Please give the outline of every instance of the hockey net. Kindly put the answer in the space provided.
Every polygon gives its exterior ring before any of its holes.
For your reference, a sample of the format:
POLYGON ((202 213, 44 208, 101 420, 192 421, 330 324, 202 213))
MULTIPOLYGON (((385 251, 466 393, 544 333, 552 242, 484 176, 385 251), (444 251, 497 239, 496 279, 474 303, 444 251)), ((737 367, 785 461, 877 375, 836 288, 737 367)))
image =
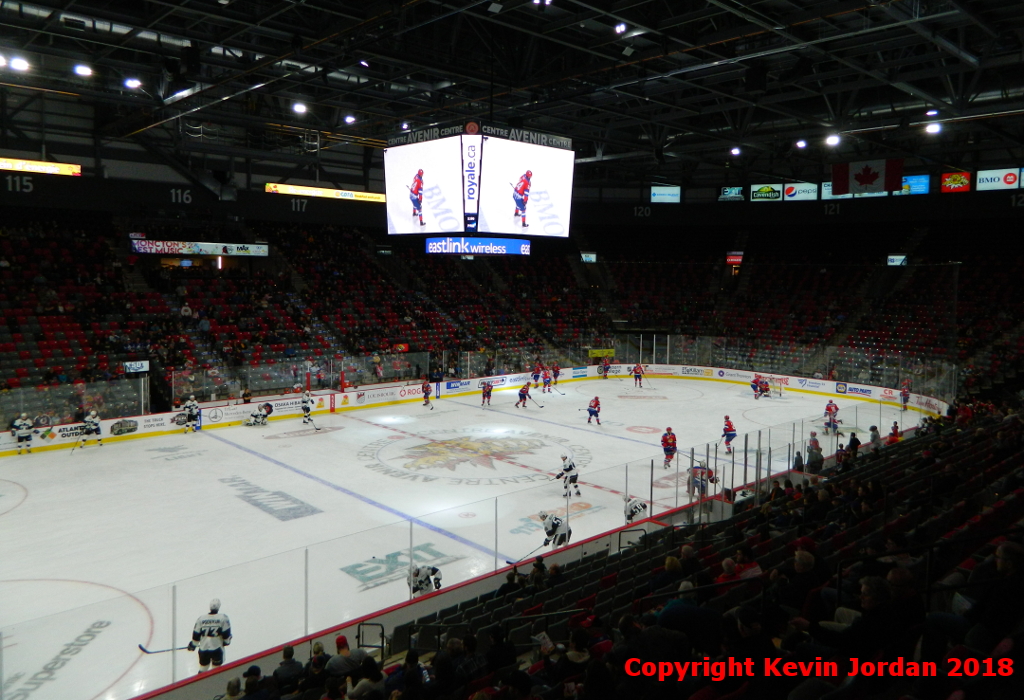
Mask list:
POLYGON ((759 375, 759 378, 765 379, 768 383, 769 389, 768 396, 775 398, 782 398, 783 396, 784 389, 782 381, 777 377, 769 375, 759 375))

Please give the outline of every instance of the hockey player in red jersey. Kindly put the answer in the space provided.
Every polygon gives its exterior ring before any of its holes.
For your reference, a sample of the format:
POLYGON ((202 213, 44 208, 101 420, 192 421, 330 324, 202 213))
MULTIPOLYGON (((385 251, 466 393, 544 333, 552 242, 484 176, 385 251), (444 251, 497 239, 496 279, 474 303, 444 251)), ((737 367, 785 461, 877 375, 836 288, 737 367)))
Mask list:
POLYGON ((610 366, 610 362, 608 358, 604 357, 602 361, 601 368, 601 374, 604 380, 608 378, 610 366))
POLYGON ((757 377, 751 380, 750 385, 755 399, 759 399, 761 395, 761 391, 759 381, 757 377))
POLYGON ((634 387, 643 388, 642 380, 644 373, 644 369, 640 363, 637 363, 632 369, 631 371, 634 377, 634 387))
POLYGON ((526 403, 529 398, 530 384, 528 381, 524 386, 520 388, 518 395, 518 399, 516 403, 517 409, 521 403, 523 408, 527 407, 526 403))
POLYGON ((561 370, 558 363, 555 363, 551 368, 553 379, 553 385, 557 387, 559 376, 560 378, 561 370))
POLYGON ((542 378, 543 386, 542 393, 551 393, 551 388, 552 376, 551 372, 548 368, 544 368, 542 374, 542 378))
POLYGON ((910 395, 910 389, 905 383, 900 392, 901 406, 901 411, 907 411, 910 395))
POLYGON ((428 379, 424 378, 422 386, 422 391, 424 398, 424 406, 429 406, 432 411, 434 407, 430 400, 431 388, 430 383, 428 379))
POLYGON ((761 377, 759 381, 759 394, 763 396, 768 395, 770 398, 770 387, 769 383, 765 377, 761 377))
POLYGON ((532 177, 532 170, 527 170, 520 178, 518 184, 514 186, 513 197, 515 204, 515 211, 514 216, 521 216, 521 225, 523 229, 529 226, 526 221, 526 209, 529 197, 532 177))
POLYGON ((664 469, 670 468, 671 462, 677 451, 676 440, 676 436, 673 432, 671 427, 667 427, 661 438, 661 443, 664 453, 664 469))
POLYGON ((593 400, 589 403, 588 412, 588 425, 594 419, 596 419, 599 426, 601 424, 599 414, 601 409, 599 397, 595 396, 593 400))
POLYGON ((424 169, 419 169, 413 179, 412 185, 409 187, 410 195, 410 199, 413 205, 413 215, 418 216, 420 225, 425 226, 422 211, 422 206, 424 185, 423 178, 424 169))
POLYGON ((537 363, 532 372, 533 388, 538 388, 541 377, 544 370, 544 366, 540 363, 537 363))
POLYGON ((481 406, 486 405, 490 406, 491 397, 493 389, 492 383, 488 381, 483 383, 482 388, 482 399, 481 406))
POLYGON ((725 438, 726 453, 732 453, 731 443, 736 437, 737 435, 735 427, 729 416, 727 414, 724 418, 724 424, 722 437, 725 438))

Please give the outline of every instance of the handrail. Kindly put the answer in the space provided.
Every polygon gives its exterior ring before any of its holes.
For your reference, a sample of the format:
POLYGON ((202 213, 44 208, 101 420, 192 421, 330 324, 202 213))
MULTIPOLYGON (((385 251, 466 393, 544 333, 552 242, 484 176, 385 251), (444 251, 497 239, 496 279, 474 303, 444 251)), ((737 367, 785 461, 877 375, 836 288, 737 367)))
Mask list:
POLYGON ((367 648, 380 649, 381 653, 381 662, 384 662, 386 644, 385 629, 383 624, 370 622, 360 622, 357 626, 357 645, 361 648, 367 648), (379 645, 373 644, 364 644, 362 638, 363 627, 380 627, 380 638, 381 642, 379 645))
POLYGON ((619 551, 623 550, 622 543, 622 535, 626 533, 633 532, 638 532, 646 534, 646 530, 642 528, 634 528, 632 529, 619 531, 617 543, 619 551))

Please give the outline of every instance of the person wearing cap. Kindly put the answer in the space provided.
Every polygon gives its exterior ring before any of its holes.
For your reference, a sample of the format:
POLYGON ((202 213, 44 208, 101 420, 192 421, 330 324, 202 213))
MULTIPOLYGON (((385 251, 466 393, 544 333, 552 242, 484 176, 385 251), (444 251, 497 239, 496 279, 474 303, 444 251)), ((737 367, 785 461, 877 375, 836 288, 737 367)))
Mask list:
POLYGON ((307 674, 309 673, 315 659, 319 657, 321 661, 321 667, 325 666, 331 656, 325 652, 324 648, 322 643, 318 641, 314 643, 312 647, 310 659, 305 665, 304 669, 307 674))
POLYGON ((223 664, 224 656, 224 647, 230 644, 232 639, 229 619, 227 615, 220 613, 221 601, 215 598, 210 602, 209 613, 200 616, 196 621, 193 631, 192 638, 187 647, 190 652, 198 649, 199 671, 201 673, 209 669, 210 665, 216 668, 223 664))
POLYGON ((363 660, 369 655, 362 649, 350 649, 346 635, 339 635, 336 639, 337 654, 329 660, 325 668, 329 676, 344 678, 351 675, 355 681, 360 678, 360 667, 363 660))
POLYGON ((294 658, 294 650, 292 646, 286 645, 282 651, 282 660, 279 665, 273 672, 273 677, 277 683, 278 689, 282 694, 290 693, 297 690, 298 684, 305 672, 302 664, 294 658))
POLYGON ((261 668, 256 665, 252 665, 243 673, 244 695, 245 700, 270 700, 271 696, 267 680, 262 674, 261 668))

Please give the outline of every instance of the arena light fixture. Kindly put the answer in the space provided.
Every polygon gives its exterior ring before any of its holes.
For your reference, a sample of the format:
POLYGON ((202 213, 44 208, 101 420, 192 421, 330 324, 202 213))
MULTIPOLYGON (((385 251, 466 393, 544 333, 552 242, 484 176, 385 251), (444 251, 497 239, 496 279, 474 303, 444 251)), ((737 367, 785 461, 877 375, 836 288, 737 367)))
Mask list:
POLYGON ((136 89, 140 88, 142 84, 141 80, 134 78, 126 78, 123 83, 126 88, 131 89, 136 89))
POLYGON ((627 28, 625 23, 620 23, 616 25, 614 29, 617 34, 624 34, 627 28))
POLYGON ((306 114, 308 107, 303 103, 299 102, 295 102, 292 106, 293 111, 298 114, 306 114))
POLYGON ((28 61, 23 58, 17 57, 10 60, 10 67, 14 70, 23 72, 29 70, 30 67, 28 61))
POLYGON ((352 115, 347 115, 344 119, 345 123, 348 124, 352 124, 356 121, 356 117, 352 115))
POLYGON ((369 63, 365 60, 360 60, 359 62, 361 66, 365 67, 369 67, 369 63))
POLYGON ((91 67, 87 65, 82 64, 74 65, 74 73, 81 77, 90 77, 93 75, 93 71, 91 67))
POLYGON ((937 116, 940 112, 936 109, 931 109, 926 112, 927 117, 928 116, 937 116))
POLYGON ((488 11, 494 14, 500 13, 503 7, 500 3, 495 2, 491 2, 488 7, 488 11))
POLYGON ((7 60, 4 56, 0 56, 0 68, 6 67, 7 65, 7 60))
POLYGON ((739 156, 741 153, 741 149, 738 147, 733 147, 730 152, 734 156, 739 156))
POLYGON ((935 134, 940 133, 942 129, 942 125, 939 123, 930 123, 925 126, 925 131, 930 134, 935 134))
POLYGON ((402 131, 403 130, 407 130, 409 129, 409 125, 407 122, 403 122, 401 126, 402 131))
POLYGON ((840 142, 840 136, 833 134, 826 137, 826 144, 830 146, 837 146, 840 142))
POLYGON ((796 147, 801 149, 806 148, 807 144, 806 140, 801 139, 795 142, 796 147))

